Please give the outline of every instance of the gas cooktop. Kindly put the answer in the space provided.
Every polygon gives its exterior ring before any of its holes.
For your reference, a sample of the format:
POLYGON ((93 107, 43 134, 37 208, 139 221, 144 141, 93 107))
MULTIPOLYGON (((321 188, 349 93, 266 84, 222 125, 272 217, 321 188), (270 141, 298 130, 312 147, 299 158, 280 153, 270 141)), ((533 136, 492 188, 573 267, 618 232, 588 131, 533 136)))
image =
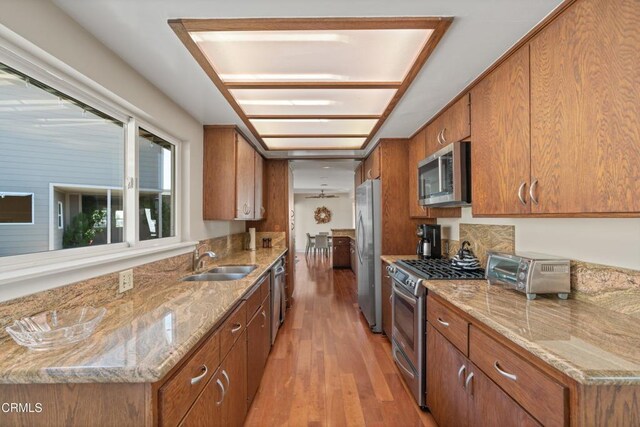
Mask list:
POLYGON ((485 272, 484 269, 480 269, 466 270, 453 267, 448 259, 422 259, 420 260, 401 260, 397 262, 398 266, 402 267, 423 278, 429 280, 457 280, 484 279, 485 272))

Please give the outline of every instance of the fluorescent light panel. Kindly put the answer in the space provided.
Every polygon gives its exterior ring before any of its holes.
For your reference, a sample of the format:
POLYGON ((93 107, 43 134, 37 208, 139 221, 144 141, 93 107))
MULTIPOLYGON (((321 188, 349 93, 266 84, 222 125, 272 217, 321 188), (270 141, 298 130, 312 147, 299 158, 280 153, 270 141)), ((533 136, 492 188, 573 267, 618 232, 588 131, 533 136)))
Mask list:
POLYGON ((263 140, 269 149, 359 149, 364 142, 366 138, 337 138, 326 137, 322 138, 264 138, 263 140))
POLYGON ((377 122, 377 119, 328 119, 315 121, 303 120, 273 120, 251 119, 251 122, 261 135, 317 135, 362 135, 369 134, 377 122))

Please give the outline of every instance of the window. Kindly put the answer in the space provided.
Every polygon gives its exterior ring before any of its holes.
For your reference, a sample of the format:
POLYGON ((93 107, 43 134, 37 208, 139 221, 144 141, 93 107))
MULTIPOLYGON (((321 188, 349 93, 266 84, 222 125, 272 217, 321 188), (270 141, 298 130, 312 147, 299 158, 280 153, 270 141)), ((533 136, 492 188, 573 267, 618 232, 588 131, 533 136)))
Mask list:
POLYGON ((135 246, 140 241, 176 237, 176 215, 175 170, 176 146, 158 133, 139 128, 135 119, 127 119, 127 114, 108 108, 109 114, 5 65, 0 63, 0 211, 0 257, 5 257, 68 249, 114 245, 135 246), (125 187, 133 176, 138 185, 125 187), (139 206, 139 216, 134 213, 136 201, 139 206))
POLYGON ((63 206, 62 202, 58 202, 57 207, 58 205, 57 216, 58 229, 63 229, 64 227, 63 207, 63 206))
POLYGON ((139 170, 140 181, 139 188, 139 207, 140 211, 139 230, 139 240, 147 240, 175 236, 174 225, 174 198, 173 194, 174 182, 174 146, 163 139, 145 130, 140 127, 138 146, 139 170))
POLYGON ((12 193, 0 192, 0 224, 9 224, 13 225, 22 224, 33 224, 33 193, 12 193))

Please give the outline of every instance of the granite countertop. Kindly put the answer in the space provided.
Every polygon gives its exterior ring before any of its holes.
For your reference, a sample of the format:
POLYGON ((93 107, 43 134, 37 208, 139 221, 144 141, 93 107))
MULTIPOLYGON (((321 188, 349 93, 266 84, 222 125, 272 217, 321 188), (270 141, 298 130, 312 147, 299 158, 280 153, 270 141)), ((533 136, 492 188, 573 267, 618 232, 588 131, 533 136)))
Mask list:
POLYGON ((355 229, 331 229, 332 237, 351 237, 349 238, 355 239, 355 229))
MULTIPOLYGON (((531 302, 522 294, 510 289, 489 285, 483 280, 461 281, 441 281, 433 280, 423 282, 427 289, 460 309, 472 317, 580 383, 601 385, 608 384, 640 384, 640 331, 637 327, 637 318, 628 314, 619 313, 603 306, 572 296, 567 300, 561 300, 554 296, 540 296, 531 302)), ((416 256, 382 256, 383 261, 391 262, 416 256)))
POLYGON ((7 336, 0 340, 3 355, 0 359, 0 383, 87 383, 91 382, 128 383, 155 382, 161 379, 235 306, 262 275, 286 252, 286 248, 260 249, 254 252, 238 251, 211 263, 207 268, 225 264, 255 264, 259 267, 242 280, 219 282, 181 282, 169 279, 144 287, 130 297, 113 301, 104 306, 108 312, 91 337, 83 342, 57 350, 33 351, 20 346, 7 336))

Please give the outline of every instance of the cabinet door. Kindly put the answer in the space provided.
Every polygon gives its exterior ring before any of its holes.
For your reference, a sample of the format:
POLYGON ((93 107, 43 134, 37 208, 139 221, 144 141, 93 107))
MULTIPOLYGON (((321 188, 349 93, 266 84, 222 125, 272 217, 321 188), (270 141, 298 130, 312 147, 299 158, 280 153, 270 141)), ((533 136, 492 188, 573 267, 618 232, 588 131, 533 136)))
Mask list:
POLYGON ((221 406, 223 402, 224 386, 224 379, 221 375, 221 370, 218 369, 206 386, 196 401, 180 424, 180 427, 222 426, 221 411, 221 406))
POLYGON ((582 0, 573 4, 531 41, 531 180, 537 183, 534 194, 539 202, 532 205, 532 212, 550 214, 595 213, 627 213, 640 211, 640 83, 640 26, 640 2, 623 0, 582 0))
POLYGON ((474 215, 495 215, 526 214, 530 212, 529 202, 525 195, 530 176, 529 80, 529 53, 527 45, 515 53, 473 88, 471 93, 472 169, 472 207, 474 215), (519 197, 519 188, 523 196, 521 201, 519 197))
POLYGON ((480 427, 485 426, 489 427, 498 425, 527 427, 540 426, 540 424, 499 387, 494 383, 479 369, 470 363, 470 369, 473 374, 467 387, 467 392, 470 397, 469 416, 469 424, 480 427))
MULTIPOLYGON (((463 427, 469 425, 468 420, 469 400, 464 385, 464 381, 469 372, 469 363, 465 357, 436 330, 427 322, 427 404, 438 425, 442 427, 463 427)), ((471 425, 475 425, 472 421, 471 425)))
POLYGON ((266 215, 264 199, 264 158, 256 151, 254 151, 255 160, 254 169, 254 219, 258 220, 264 218, 266 215))
POLYGON ((237 146, 236 155, 236 208, 237 218, 242 219, 252 219, 254 214, 254 184, 254 170, 255 152, 250 145, 240 134, 236 133, 236 142, 237 146))
POLYGON ((247 334, 246 329, 236 342, 220 367, 223 378, 226 383, 224 400, 222 404, 222 425, 227 426, 236 426, 241 427, 244 423, 247 412, 247 334))
POLYGON ((378 145, 370 154, 367 158, 364 163, 364 175, 363 180, 372 179, 376 179, 380 178, 380 145, 378 145))
POLYGON ((268 335, 268 331, 265 327, 268 322, 266 320, 266 312, 265 307, 261 306, 250 321, 247 327, 247 394, 248 406, 250 406, 257 392, 264 371, 264 367, 266 360, 266 356, 264 346, 264 336, 268 335))
POLYGON ((332 252, 332 264, 334 268, 350 267, 350 262, 351 258, 350 251, 350 245, 334 245, 332 252))
POLYGON ((354 174, 354 185, 356 189, 363 181, 363 174, 364 162, 360 162, 356 168, 354 174))
POLYGON ((382 325, 383 331, 388 338, 391 339, 392 325, 392 303, 391 299, 392 293, 392 280, 387 271, 386 268, 388 264, 382 262, 382 286, 381 290, 382 300, 382 325))
POLYGON ((450 143, 460 141, 466 139, 471 135, 470 122, 470 113, 469 94, 466 94, 457 101, 443 113, 437 131, 439 133, 441 145, 445 146, 450 143))

